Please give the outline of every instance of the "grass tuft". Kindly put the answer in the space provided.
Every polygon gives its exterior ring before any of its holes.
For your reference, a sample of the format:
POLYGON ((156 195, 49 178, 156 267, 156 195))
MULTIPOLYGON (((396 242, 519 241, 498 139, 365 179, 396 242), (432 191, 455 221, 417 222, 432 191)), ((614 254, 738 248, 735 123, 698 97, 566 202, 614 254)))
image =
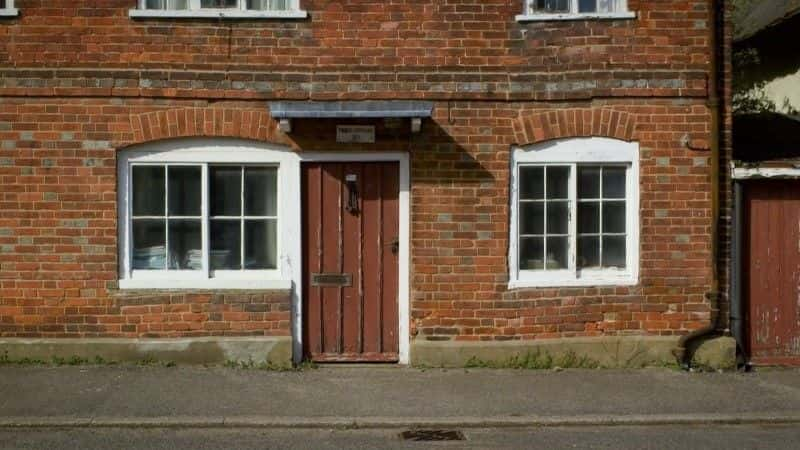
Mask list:
POLYGON ((579 355, 573 351, 569 351, 558 356, 553 357, 550 353, 539 350, 530 351, 522 355, 516 355, 501 361, 486 361, 474 356, 469 359, 465 364, 465 368, 519 369, 534 370, 571 369, 571 368, 590 369, 601 368, 600 363, 584 355, 579 355))

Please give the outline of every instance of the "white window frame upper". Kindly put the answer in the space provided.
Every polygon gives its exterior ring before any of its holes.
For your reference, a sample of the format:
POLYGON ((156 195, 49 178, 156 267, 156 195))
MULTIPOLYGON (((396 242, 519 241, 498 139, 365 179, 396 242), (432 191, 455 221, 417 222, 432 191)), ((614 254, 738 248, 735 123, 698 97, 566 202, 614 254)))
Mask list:
POLYGON ((129 10, 129 17, 136 18, 211 18, 234 19, 303 19, 308 17, 308 13, 300 8, 300 0, 288 0, 291 6, 286 10, 247 10, 247 0, 239 0, 238 8, 201 8, 201 0, 188 0, 188 9, 146 9, 146 0, 138 0, 138 8, 129 10))
POLYGON ((536 0, 523 0, 524 9, 522 14, 516 16, 516 20, 521 22, 532 21, 576 20, 599 19, 634 19, 637 17, 636 13, 628 10, 628 0, 615 0, 614 8, 614 12, 606 12, 578 13, 579 0, 569 0, 570 4, 570 12, 566 13, 536 13, 532 12, 531 4, 536 0))
POLYGON ((524 147, 517 147, 512 150, 509 257, 509 288, 595 286, 617 286, 634 285, 638 284, 639 262, 639 148, 638 143, 631 143, 608 138, 592 137, 563 139, 524 147), (521 270, 519 266, 519 168, 526 165, 545 166, 571 166, 570 176, 569 260, 568 269, 558 270, 521 270), (622 269, 611 268, 599 269, 580 269, 576 268, 577 210, 577 169, 579 165, 626 166, 626 267, 622 269))
POLYGON ((6 0, 4 8, 0 8, 0 17, 4 16, 7 17, 11 17, 18 16, 19 11, 14 5, 14 0, 6 0))
POLYGON ((293 249, 287 249, 285 243, 292 242, 296 239, 293 229, 297 227, 296 221, 299 216, 299 206, 294 197, 299 169, 297 156, 291 151, 274 146, 225 140, 188 139, 177 142, 169 141, 149 144, 134 150, 120 151, 118 163, 118 193, 120 289, 290 289, 292 285, 292 273, 287 254, 293 249), (203 270, 132 270, 132 214, 131 210, 132 168, 137 165, 200 165, 204 174, 202 190, 203 240, 206 251, 210 245, 209 232, 208 165, 268 166, 277 167, 277 268, 268 270, 209 270, 208 251, 204 252, 203 270))

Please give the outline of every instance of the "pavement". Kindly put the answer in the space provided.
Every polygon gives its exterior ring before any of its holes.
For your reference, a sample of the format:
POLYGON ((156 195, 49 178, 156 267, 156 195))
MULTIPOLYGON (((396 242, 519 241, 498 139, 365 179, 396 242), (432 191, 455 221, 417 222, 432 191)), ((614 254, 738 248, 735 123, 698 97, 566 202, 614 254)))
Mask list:
POLYGON ((78 366, 0 366, 0 429, 71 428, 111 428, 240 429, 247 428, 345 430, 450 427, 462 429, 538 427, 659 426, 800 424, 800 370, 763 370, 751 373, 687 373, 671 369, 538 371, 477 369, 425 369, 377 367, 327 367, 296 372, 194 367, 78 366))

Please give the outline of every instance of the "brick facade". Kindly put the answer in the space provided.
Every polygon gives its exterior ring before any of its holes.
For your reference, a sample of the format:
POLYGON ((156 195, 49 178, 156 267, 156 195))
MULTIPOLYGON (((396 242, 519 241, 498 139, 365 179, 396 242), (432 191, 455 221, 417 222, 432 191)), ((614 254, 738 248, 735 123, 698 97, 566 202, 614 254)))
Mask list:
POLYGON ((222 335, 290 335, 290 295, 283 292, 128 292, 117 288, 116 152, 136 144, 177 137, 235 137, 290 146, 296 150, 403 150, 411 153, 411 339, 448 340, 501 340, 614 335, 680 335, 707 324, 709 309, 705 296, 712 282, 710 163, 710 111, 707 104, 710 63, 708 0, 628 1, 638 19, 518 23, 513 19, 522 9, 522 0, 301 0, 310 20, 133 20, 126 14, 136 1, 96 1, 91 8, 77 0, 17 0, 22 16, 0 21, 0 337, 157 337, 222 335), (576 136, 602 136, 640 143, 640 277, 634 287, 508 289, 509 175, 511 147, 576 136), (421 135, 382 127, 382 121, 348 121, 378 125, 378 143, 362 147, 334 143, 336 121, 297 121, 289 135, 281 133, 268 113, 268 99, 427 99, 435 102, 433 119, 425 121, 421 135))

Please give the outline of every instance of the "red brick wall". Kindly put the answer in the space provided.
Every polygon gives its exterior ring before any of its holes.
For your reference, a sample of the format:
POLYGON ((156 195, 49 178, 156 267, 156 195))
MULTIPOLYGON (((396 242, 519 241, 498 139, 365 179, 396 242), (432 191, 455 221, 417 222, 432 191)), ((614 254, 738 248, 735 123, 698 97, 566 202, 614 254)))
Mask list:
POLYGON ((701 326, 709 315, 704 295, 711 281, 709 152, 687 149, 685 139, 707 143, 710 133, 706 83, 708 68, 708 1, 628 1, 639 16, 637 20, 516 23, 522 0, 302 1, 311 18, 303 21, 130 20, 126 11, 136 2, 96 1, 90 9, 79 0, 17 0, 22 17, 0 21, 0 336, 100 336, 289 335, 289 294, 284 292, 128 292, 117 290, 116 152, 136 143, 181 136, 231 136, 289 145, 299 151, 355 149, 332 143, 335 123, 296 122, 291 136, 280 134, 267 113, 266 99, 426 98, 436 100, 434 118, 424 123, 421 136, 378 127, 379 142, 371 150, 409 150, 412 156, 412 331, 422 339, 509 339, 618 334, 676 335, 701 326), (634 287, 508 290, 508 172, 511 146, 561 137, 599 135, 639 142, 641 154, 640 284, 634 287))

